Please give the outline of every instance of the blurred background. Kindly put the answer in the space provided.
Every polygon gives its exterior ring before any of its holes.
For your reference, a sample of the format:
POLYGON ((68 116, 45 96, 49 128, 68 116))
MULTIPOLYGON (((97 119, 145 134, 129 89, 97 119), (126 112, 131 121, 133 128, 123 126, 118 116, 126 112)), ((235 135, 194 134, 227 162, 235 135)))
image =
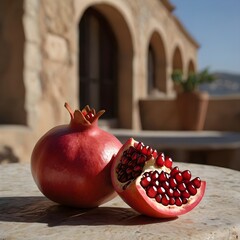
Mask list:
MULTIPOLYGON (((239 136, 240 126, 240 10, 240 2, 236 0, 226 1, 210 1, 141 0, 0 0, 0 162, 29 162, 32 149, 38 138, 51 128, 57 125, 69 123, 69 115, 63 105, 67 101, 73 109, 83 108, 87 103, 96 110, 105 109, 106 111, 99 124, 123 140, 127 129, 129 134, 135 134, 139 137, 147 135, 150 143, 153 130, 162 142, 169 142, 170 149, 166 149, 179 159, 189 161, 193 158, 202 163, 219 165, 238 169, 238 163, 240 144, 239 136), (182 92, 171 77, 174 70, 180 70, 184 77, 193 76, 197 79, 199 72, 206 69, 217 78, 211 83, 198 84, 193 93, 208 92, 208 99, 201 128, 182 128, 178 102, 178 97, 182 92), (192 138, 200 139, 197 148, 190 151, 192 138), (207 139, 214 150, 207 148, 202 143, 207 139), (180 133, 179 141, 175 144, 173 139, 178 139, 180 133), (169 133, 172 138, 168 139, 169 133), (218 140, 222 143, 217 145, 218 140)), ((185 111, 190 112, 185 104, 185 111)))

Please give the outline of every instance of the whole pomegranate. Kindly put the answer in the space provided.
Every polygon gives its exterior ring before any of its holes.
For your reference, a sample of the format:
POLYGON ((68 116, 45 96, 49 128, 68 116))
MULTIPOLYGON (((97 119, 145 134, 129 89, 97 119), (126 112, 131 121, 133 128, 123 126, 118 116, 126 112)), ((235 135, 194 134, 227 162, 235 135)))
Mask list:
POLYGON ((76 110, 73 112, 68 104, 64 103, 71 116, 71 120, 69 125, 63 125, 55 127, 42 136, 36 144, 33 150, 31 158, 31 169, 33 177, 40 191, 48 198, 58 203, 76 207, 85 208, 96 207, 109 200, 115 196, 115 192, 111 182, 111 161, 113 154, 117 153, 122 145, 114 136, 99 128, 97 124, 99 117, 105 112, 102 110, 97 113, 87 105, 82 111, 76 110))
POLYGON ((206 182, 197 177, 192 179, 190 170, 180 171, 178 167, 172 167, 172 158, 164 156, 164 153, 160 153, 148 146, 145 146, 142 142, 138 142, 131 138, 125 143, 114 158, 113 161, 111 173, 112 181, 115 189, 123 200, 130 206, 137 211, 143 214, 154 217, 165 218, 175 217, 190 211, 200 202, 205 192, 206 182))

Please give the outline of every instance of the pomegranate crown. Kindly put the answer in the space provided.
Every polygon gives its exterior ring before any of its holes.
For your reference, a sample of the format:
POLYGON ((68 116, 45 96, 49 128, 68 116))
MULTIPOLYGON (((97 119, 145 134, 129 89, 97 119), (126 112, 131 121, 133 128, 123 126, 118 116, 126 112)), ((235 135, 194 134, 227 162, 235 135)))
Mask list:
POLYGON ((96 112, 94 108, 90 108, 89 105, 87 105, 80 111, 81 110, 77 110, 73 111, 68 103, 66 102, 64 105, 65 107, 68 111, 71 117, 71 122, 73 122, 77 124, 86 125, 91 125, 98 120, 101 115, 104 114, 105 110, 101 110, 98 112, 96 112))

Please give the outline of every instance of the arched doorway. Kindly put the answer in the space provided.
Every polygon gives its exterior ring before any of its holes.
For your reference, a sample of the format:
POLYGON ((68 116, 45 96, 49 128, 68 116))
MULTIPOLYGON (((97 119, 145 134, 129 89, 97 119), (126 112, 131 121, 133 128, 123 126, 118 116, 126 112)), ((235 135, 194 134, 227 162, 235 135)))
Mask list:
POLYGON ((24 62, 24 46, 25 38, 23 25, 24 5, 24 0, 17 1, 11 0, 2 0, 0 3, 0 124, 12 124, 27 125, 27 117, 25 107, 25 89, 23 76, 24 62))
POLYGON ((167 88, 166 67, 166 55, 165 50, 162 39, 161 38, 159 34, 155 31, 152 35, 150 41, 148 51, 148 93, 152 93, 150 92, 155 89, 162 92, 166 93, 167 92, 167 88))
POLYGON ((172 64, 173 70, 179 70, 183 71, 183 66, 182 55, 179 48, 180 47, 176 47, 174 51, 173 58, 173 62, 172 64))
POLYGON ((81 19, 79 26, 79 30, 80 36, 79 40, 80 48, 80 64, 79 68, 80 72, 80 107, 82 108, 88 104, 97 110, 104 109, 108 110, 102 117, 106 119, 113 119, 117 118, 118 102, 118 75, 117 71, 118 49, 116 38, 110 25, 104 15, 95 9, 90 7, 85 12, 81 19))
POLYGON ((195 71, 195 67, 194 64, 192 60, 190 60, 188 66, 188 75, 192 73, 195 73, 196 69, 195 71))

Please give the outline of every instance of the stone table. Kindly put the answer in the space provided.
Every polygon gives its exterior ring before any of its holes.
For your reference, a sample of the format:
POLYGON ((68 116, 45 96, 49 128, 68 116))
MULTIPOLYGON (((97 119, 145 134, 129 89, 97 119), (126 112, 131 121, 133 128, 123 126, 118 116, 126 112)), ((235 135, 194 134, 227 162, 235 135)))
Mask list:
POLYGON ((75 209, 61 206, 45 198, 38 190, 32 178, 29 164, 6 164, 0 165, 0 239, 39 239, 43 240, 48 239, 130 239, 196 239, 240 239, 240 172, 224 168, 202 165, 182 163, 178 163, 180 169, 191 169, 193 175, 197 175, 208 182, 205 196, 201 203, 192 211, 175 219, 156 219, 147 217, 139 214, 130 208, 118 197, 111 201, 97 208, 86 210, 75 209))

